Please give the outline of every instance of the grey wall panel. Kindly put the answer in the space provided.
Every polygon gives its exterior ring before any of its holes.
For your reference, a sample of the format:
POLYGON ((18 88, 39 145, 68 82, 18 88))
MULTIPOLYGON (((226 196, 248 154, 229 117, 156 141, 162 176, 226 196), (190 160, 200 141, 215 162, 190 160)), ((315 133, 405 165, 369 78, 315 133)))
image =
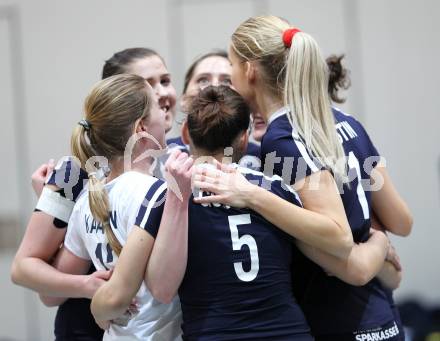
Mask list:
POLYGON ((28 95, 28 120, 30 129, 30 150, 32 167, 52 156, 60 157, 69 151, 69 140, 72 128, 82 115, 82 107, 85 96, 94 83, 100 79, 102 67, 105 61, 115 52, 128 47, 145 46, 155 48, 168 59, 168 45, 166 39, 166 3, 162 1, 149 2, 140 0, 118 1, 81 1, 77 2, 44 0, 36 2, 30 1, 22 4, 24 40, 26 91, 28 95), (43 129, 47 134, 42 134, 43 129))
POLYGON ((12 55, 10 41, 10 27, 9 18, 5 15, 1 16, 2 7, 0 7, 0 95, 1 111, 0 115, 1 119, 0 132, 0 155, 2 162, 0 173, 2 180, 2 189, 0 193, 0 215, 5 216, 5 218, 10 219, 17 216, 19 212, 19 202, 17 186, 18 182, 17 168, 18 166, 17 159, 16 136, 14 124, 14 104, 13 93, 14 89, 12 80, 13 74, 11 59, 12 55))
POLYGON ((440 25, 436 14, 440 12, 440 2, 433 0, 427 0, 419 2, 391 0, 393 1, 358 1, 365 80, 365 115, 367 127, 378 148, 387 159, 390 172, 399 190, 407 200, 413 212, 415 220, 413 232, 408 239, 395 238, 395 242, 402 259, 405 270, 401 288, 397 292, 397 297, 403 297, 413 294, 434 302, 440 302, 440 275, 438 271, 440 267, 440 255, 438 245, 440 238, 439 161, 439 124, 440 110, 438 105, 440 70, 438 63, 440 56, 440 41, 438 37, 440 25))

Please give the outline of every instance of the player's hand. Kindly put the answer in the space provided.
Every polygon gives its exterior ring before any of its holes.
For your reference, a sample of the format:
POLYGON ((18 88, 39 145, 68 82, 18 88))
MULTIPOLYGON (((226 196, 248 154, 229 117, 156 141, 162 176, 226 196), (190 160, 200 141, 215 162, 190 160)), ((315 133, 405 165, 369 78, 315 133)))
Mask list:
POLYGON ((394 267, 396 270, 397 271, 402 271, 402 267, 401 265, 400 258, 397 253, 393 245, 390 245, 387 256, 386 257, 386 261, 390 262, 394 267))
POLYGON ((253 193, 256 186, 248 181, 238 170, 215 161, 216 168, 208 168, 202 165, 194 167, 195 168, 194 173, 193 186, 201 190, 212 194, 212 195, 194 198, 194 202, 201 204, 214 203, 219 203, 234 207, 242 208, 248 206, 248 200, 253 193))
POLYGON ((123 315, 117 318, 112 320, 111 322, 120 326, 127 326, 128 322, 138 314, 139 312, 138 306, 136 300, 133 300, 130 305, 124 313, 123 315))
POLYGON ((55 163, 53 159, 49 159, 48 163, 43 164, 38 168, 35 170, 31 177, 33 189, 38 198, 39 198, 43 189, 46 180, 48 176, 53 170, 55 166, 55 163))
POLYGON ((389 249, 391 245, 390 241, 385 231, 377 230, 371 227, 369 231, 369 240, 374 240, 384 247, 384 252, 387 253, 389 252, 389 249))
POLYGON ((192 157, 188 156, 188 154, 180 151, 181 150, 176 150, 172 152, 165 164, 165 178, 167 182, 168 188, 169 193, 173 193, 181 202, 187 203, 191 194, 191 186, 192 168, 194 161, 192 157))
MULTIPOLYGON (((388 257, 390 257, 390 262, 393 261, 392 255, 390 255, 390 250, 392 247, 391 243, 385 231, 375 230, 377 229, 372 228, 371 227, 369 232, 370 232, 369 240, 370 242, 373 238, 375 241, 381 243, 378 245, 383 245, 384 249, 383 249, 386 255, 386 259, 384 261, 388 260, 388 257)), ((395 267, 396 266, 401 266, 396 263, 395 267)))
POLYGON ((89 275, 85 275, 84 278, 84 297, 92 299, 96 291, 105 283, 109 280, 112 274, 112 270, 99 270, 89 275))

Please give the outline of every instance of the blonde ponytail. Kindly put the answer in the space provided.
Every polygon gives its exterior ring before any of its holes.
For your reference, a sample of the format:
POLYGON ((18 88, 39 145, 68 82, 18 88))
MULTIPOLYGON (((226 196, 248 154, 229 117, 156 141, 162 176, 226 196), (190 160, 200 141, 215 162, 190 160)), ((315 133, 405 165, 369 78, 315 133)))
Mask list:
MULTIPOLYGON (((122 249, 122 246, 114 234, 109 222, 110 208, 108 194, 103 184, 96 175, 96 169, 85 169, 89 172, 88 191, 89 205, 93 218, 97 221, 102 224, 106 237, 113 251, 119 256, 122 249)), ((71 139, 71 148, 73 156, 79 159, 82 165, 87 166, 89 159, 93 158, 96 154, 91 146, 88 138, 86 137, 87 131, 83 126, 79 125, 74 128, 71 139)))
POLYGON ((110 224, 110 213, 111 209, 108 195, 103 182, 96 175, 95 163, 109 162, 123 156, 127 143, 132 135, 136 120, 149 118, 152 99, 152 93, 147 83, 142 77, 128 74, 122 74, 103 79, 95 85, 85 100, 85 118, 74 128, 71 139, 71 146, 72 154, 80 160, 81 164, 89 174, 88 189, 89 206, 93 217, 97 222, 101 223, 107 239, 113 251, 119 256, 122 246, 115 235, 110 224))
POLYGON ((116 237, 111 227, 110 222, 110 207, 108 194, 105 188, 103 183, 98 179, 95 173, 89 173, 88 192, 89 204, 92 215, 94 219, 102 223, 105 234, 108 241, 113 251, 119 256, 123 247, 116 237))
POLYGON ((268 90, 274 96, 290 108, 289 119, 299 135, 303 138, 307 148, 320 162, 324 166, 333 172, 336 179, 346 179, 346 168, 345 153, 336 133, 334 117, 331 109, 328 91, 328 67, 315 40, 308 34, 301 32, 295 34, 290 47, 286 47, 283 41, 283 33, 291 27, 287 21, 275 16, 257 16, 247 20, 238 27, 231 37, 231 46, 238 57, 247 61, 256 61, 261 68, 261 77, 268 90))
POLYGON ((90 143, 88 143, 86 135, 86 129, 78 124, 74 129, 71 138, 71 147, 72 155, 79 159, 81 163, 81 165, 85 165, 88 159, 95 155, 91 147, 90 143))
POLYGON ((336 178, 343 180, 346 176, 346 162, 339 162, 345 158, 345 153, 336 133, 334 117, 331 109, 328 91, 328 67, 315 40, 309 35, 299 31, 294 37, 291 46, 288 50, 283 98, 284 104, 290 108, 289 119, 294 127, 298 130, 298 134, 302 136, 307 147, 319 161, 323 165, 332 171, 336 178))

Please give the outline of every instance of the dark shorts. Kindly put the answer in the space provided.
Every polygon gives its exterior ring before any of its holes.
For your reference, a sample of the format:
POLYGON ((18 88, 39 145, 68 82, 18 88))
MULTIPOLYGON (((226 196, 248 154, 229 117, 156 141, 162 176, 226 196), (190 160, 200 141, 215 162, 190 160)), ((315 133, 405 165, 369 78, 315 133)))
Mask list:
POLYGON ((96 324, 90 310, 90 300, 86 299, 69 299, 59 307, 55 319, 55 341, 101 341, 103 336, 103 332, 96 324))
POLYGON ((352 333, 341 334, 321 335, 315 337, 315 341, 380 341, 399 341, 404 340, 404 335, 403 330, 399 330, 399 325, 394 321, 390 321, 392 322, 387 323, 380 327, 368 330, 359 331, 352 333))

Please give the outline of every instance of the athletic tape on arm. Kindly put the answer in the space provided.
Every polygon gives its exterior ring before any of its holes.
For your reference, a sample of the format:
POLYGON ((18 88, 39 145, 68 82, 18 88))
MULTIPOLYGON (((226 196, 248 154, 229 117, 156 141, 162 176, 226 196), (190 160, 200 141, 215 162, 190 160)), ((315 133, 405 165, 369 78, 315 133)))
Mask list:
POLYGON ((68 199, 60 195, 60 193, 55 192, 48 188, 44 187, 36 207, 39 210, 63 221, 67 223, 69 219, 75 204, 75 202, 68 199))

